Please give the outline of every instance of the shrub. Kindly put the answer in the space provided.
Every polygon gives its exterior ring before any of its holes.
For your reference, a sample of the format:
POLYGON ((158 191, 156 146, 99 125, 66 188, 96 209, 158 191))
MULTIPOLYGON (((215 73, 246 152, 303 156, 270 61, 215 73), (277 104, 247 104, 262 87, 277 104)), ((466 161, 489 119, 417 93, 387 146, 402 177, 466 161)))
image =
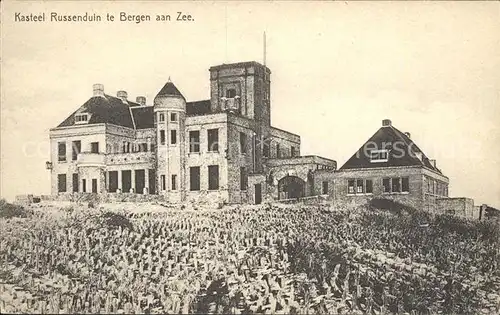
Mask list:
POLYGON ((103 215, 106 224, 111 227, 119 227, 126 228, 132 230, 133 230, 133 226, 129 219, 129 218, 122 214, 111 212, 105 212, 103 215))
POLYGON ((9 203, 3 199, 0 199, 0 218, 11 218, 15 217, 26 218, 31 213, 28 211, 23 207, 22 206, 9 203))

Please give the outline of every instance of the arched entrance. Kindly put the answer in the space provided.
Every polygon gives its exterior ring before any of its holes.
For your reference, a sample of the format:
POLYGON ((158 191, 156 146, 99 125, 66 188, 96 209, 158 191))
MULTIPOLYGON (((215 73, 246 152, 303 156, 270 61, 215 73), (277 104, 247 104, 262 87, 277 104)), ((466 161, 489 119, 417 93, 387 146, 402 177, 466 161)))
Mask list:
POLYGON ((278 181, 278 199, 291 199, 300 198, 304 196, 305 192, 305 181, 300 178, 296 176, 287 176, 278 181))

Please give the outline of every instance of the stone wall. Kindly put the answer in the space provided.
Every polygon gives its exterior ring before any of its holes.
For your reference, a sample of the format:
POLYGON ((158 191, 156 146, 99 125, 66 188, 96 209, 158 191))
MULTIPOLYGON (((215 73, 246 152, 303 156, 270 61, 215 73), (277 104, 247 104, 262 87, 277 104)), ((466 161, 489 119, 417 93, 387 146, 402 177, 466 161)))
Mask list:
POLYGON ((452 214, 463 217, 472 218, 479 217, 475 213, 474 203, 473 199, 462 197, 456 197, 452 198, 440 198, 436 199, 437 206, 438 212, 443 213, 452 214))

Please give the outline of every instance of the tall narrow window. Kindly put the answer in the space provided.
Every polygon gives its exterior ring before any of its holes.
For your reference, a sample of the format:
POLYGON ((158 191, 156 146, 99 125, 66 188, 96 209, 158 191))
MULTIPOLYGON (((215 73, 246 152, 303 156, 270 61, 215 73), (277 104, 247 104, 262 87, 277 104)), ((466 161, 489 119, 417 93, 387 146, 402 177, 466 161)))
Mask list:
POLYGON ((247 174, 246 169, 245 167, 240 167, 240 190, 246 190, 248 185, 248 178, 247 174))
POLYGON ((367 179, 365 183, 366 190, 365 188, 365 190, 367 194, 369 194, 373 193, 373 181, 371 179, 367 179))
POLYGON ((59 142, 58 145, 58 161, 61 162, 65 162, 66 160, 66 143, 64 142, 59 142))
POLYGON ((92 142, 91 145, 91 153, 99 153, 99 142, 92 142))
POLYGON ((324 195, 328 194, 328 181, 323 181, 322 184, 322 194, 324 195))
POLYGON ((357 181, 356 179, 356 193, 364 193, 363 179, 362 181, 362 179, 358 179, 357 181))
POLYGON ((240 150, 241 154, 246 154, 247 152, 247 137, 245 133, 244 132, 240 132, 240 150))
POLYGON ((404 192, 409 192, 409 178, 407 177, 403 177, 402 180, 402 187, 401 191, 404 192))
POLYGON ((281 158, 281 150, 280 145, 278 142, 276 145, 276 154, 277 158, 281 158))
POLYGON ((79 140, 72 142, 72 159, 73 161, 77 160, 77 157, 78 155, 81 151, 81 141, 79 140))
POLYGON ((226 97, 228 98, 232 98, 236 97, 236 90, 234 89, 230 89, 226 90, 226 97))
POLYGON ((163 113, 160 113, 159 116, 159 120, 160 122, 164 122, 165 118, 163 113))
POLYGON ((84 192, 85 194, 86 190, 86 179, 82 179, 82 192, 84 192))
POLYGON ((208 152, 218 152, 218 146, 219 138, 218 129, 210 129, 207 131, 208 145, 208 152))
POLYGON ((165 130, 160 130, 160 143, 161 145, 165 145, 165 130))
POLYGON ((78 192, 79 190, 79 186, 78 188, 79 182, 79 178, 78 173, 73 173, 72 176, 72 191, 74 192, 78 192))
POLYGON ((160 177, 161 181, 161 190, 164 191, 166 190, 166 180, 165 175, 161 175, 160 177))
POLYGON ((219 188, 219 166, 217 165, 209 165, 208 168, 208 181, 209 179, 208 185, 208 189, 211 190, 218 190, 219 188))
POLYGON ((401 183, 400 178, 392 178, 392 192, 400 192, 401 190, 401 183))
POLYGON ((171 113, 170 116, 170 121, 175 122, 177 122, 178 118, 177 117, 177 113, 171 113))
POLYGON ((348 194, 354 194, 355 192, 355 180, 351 179, 349 180, 348 181, 348 194))
POLYGON ((263 142, 263 156, 265 157, 269 157, 269 141, 268 139, 264 139, 263 142))
POLYGON ((190 152, 200 152, 200 132, 198 131, 191 131, 189 132, 190 146, 190 152))
POLYGON ((294 146, 291 146, 291 157, 295 157, 296 155, 296 150, 294 146))
POLYGON ((177 130, 173 129, 171 130, 170 131, 170 143, 172 144, 176 144, 177 142, 177 130))
POLYGON ((175 191, 176 189, 177 191, 177 176, 176 174, 172 174, 171 177, 171 190, 175 191))
POLYGON ((391 187, 390 178, 385 178, 384 177, 383 182, 384 193, 390 193, 391 191, 391 187))
POLYGON ((58 174, 58 192, 66 192, 67 188, 66 178, 66 174, 58 174))
POLYGON ((196 191, 200 190, 200 167, 190 167, 190 190, 192 191, 196 191))

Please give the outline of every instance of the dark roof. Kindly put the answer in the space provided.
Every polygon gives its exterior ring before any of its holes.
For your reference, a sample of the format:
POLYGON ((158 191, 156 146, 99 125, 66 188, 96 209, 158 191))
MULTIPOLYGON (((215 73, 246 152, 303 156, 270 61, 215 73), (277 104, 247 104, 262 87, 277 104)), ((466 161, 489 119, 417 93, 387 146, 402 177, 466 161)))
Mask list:
POLYGON ((209 100, 200 100, 202 101, 187 102, 186 105, 186 115, 191 116, 203 115, 211 113, 211 101, 209 100))
POLYGON ((132 112, 136 126, 137 129, 141 129, 154 128, 154 115, 153 106, 141 106, 139 107, 132 107, 132 112))
POLYGON ((430 160, 423 152, 408 136, 391 125, 382 127, 338 170, 383 167, 408 166, 424 166, 441 174, 441 170, 431 164, 430 160), (383 149, 385 148, 389 149, 389 157, 387 162, 383 162, 371 163, 369 153, 371 149, 383 149), (421 153, 421 159, 417 156, 421 153))
POLYGON ((240 62, 227 64, 223 64, 210 67, 209 71, 225 69, 239 67, 249 67, 253 66, 257 67, 261 67, 265 68, 268 73, 271 73, 270 69, 266 66, 262 64, 255 61, 246 61, 244 62, 240 62))
POLYGON ((171 81, 168 81, 158 93, 156 97, 161 96, 169 95, 170 96, 180 96, 185 99, 183 95, 171 81))
MULTIPOLYGON (((124 103, 121 99, 112 96, 106 95, 104 97, 100 96, 95 96, 86 101, 82 106, 63 121, 58 127, 62 127, 75 125, 75 113, 87 113, 91 114, 88 124, 108 123, 126 127, 134 129, 134 127, 130 112, 129 105, 124 103)), ((129 102, 130 103, 138 105, 137 103, 129 102)))

